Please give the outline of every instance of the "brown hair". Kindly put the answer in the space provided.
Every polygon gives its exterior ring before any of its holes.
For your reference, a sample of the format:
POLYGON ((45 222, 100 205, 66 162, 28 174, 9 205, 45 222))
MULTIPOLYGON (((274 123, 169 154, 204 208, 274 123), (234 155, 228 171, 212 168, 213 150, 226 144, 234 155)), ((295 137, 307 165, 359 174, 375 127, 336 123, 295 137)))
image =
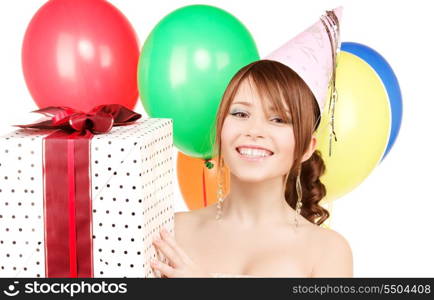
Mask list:
POLYGON ((269 99, 284 120, 288 122, 288 118, 284 111, 283 100, 289 109, 293 126, 295 140, 294 159, 290 172, 286 177, 285 198, 288 204, 295 209, 297 200, 296 185, 296 180, 299 168, 301 167, 300 181, 302 188, 302 204, 301 215, 314 224, 321 225, 329 216, 328 211, 319 205, 319 201, 326 195, 326 189, 319 178, 325 171, 325 164, 318 149, 310 157, 301 164, 302 156, 308 149, 312 135, 319 125, 320 111, 314 96, 304 81, 290 68, 278 62, 269 60, 258 60, 244 67, 237 72, 227 86, 217 113, 215 139, 215 151, 218 155, 218 168, 222 168, 223 164, 221 153, 221 133, 224 121, 237 91, 243 80, 251 80, 255 86, 261 99, 269 99))

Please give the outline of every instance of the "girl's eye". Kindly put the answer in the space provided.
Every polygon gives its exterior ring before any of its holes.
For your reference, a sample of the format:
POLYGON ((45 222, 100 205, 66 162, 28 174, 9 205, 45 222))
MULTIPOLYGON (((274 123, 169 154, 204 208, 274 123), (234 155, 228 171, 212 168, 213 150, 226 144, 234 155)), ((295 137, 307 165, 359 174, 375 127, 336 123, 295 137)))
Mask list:
POLYGON ((244 118, 248 116, 247 113, 239 111, 234 111, 236 112, 229 113, 232 115, 238 117, 244 118))
POLYGON ((282 123, 285 121, 283 119, 279 118, 273 118, 272 120, 278 123, 282 123))
POLYGON ((274 117, 276 118, 272 118, 272 121, 274 121, 278 123, 286 123, 286 121, 279 117, 274 117))

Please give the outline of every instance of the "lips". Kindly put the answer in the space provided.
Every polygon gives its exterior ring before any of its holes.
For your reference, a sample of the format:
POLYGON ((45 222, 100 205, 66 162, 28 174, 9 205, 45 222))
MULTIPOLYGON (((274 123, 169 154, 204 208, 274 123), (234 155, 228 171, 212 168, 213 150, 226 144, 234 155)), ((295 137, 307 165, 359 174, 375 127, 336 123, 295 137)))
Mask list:
POLYGON ((244 158, 257 159, 265 158, 270 156, 274 154, 273 152, 265 148, 259 146, 247 145, 242 145, 244 146, 240 146, 236 147, 236 151, 244 158))

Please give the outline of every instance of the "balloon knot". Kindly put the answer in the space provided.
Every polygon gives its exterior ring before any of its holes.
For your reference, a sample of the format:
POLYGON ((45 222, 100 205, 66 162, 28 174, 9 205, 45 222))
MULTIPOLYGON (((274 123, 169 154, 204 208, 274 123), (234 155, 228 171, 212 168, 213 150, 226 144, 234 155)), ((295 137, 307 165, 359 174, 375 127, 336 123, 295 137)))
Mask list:
POLYGON ((208 159, 205 160, 205 165, 208 169, 212 169, 214 166, 214 164, 208 159))

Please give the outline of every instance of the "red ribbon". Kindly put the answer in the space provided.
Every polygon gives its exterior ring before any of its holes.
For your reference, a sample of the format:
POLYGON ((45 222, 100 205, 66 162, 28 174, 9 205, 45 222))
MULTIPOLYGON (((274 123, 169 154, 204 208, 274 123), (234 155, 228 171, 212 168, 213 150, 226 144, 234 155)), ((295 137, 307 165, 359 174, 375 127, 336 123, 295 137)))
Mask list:
POLYGON ((113 126, 129 125, 142 116, 120 105, 114 104, 97 106, 89 112, 85 113, 66 107, 49 107, 34 111, 45 115, 44 119, 36 123, 16 126, 23 128, 52 129, 59 129, 44 138, 43 150, 44 170, 44 194, 46 273, 46 277, 93 277, 92 248, 92 212, 90 166, 90 141, 94 134, 109 132, 113 126), (65 212, 68 216, 66 219, 65 212))
POLYGON ((60 129, 68 131, 76 131, 82 133, 89 131, 96 134, 109 132, 113 126, 128 125, 132 123, 141 117, 141 115, 119 104, 112 104, 97 106, 87 113, 82 112, 68 107, 48 107, 34 111, 34 112, 43 114, 47 117, 35 123, 24 125, 14 125, 23 128, 52 129, 60 129))
POLYGON ((205 168, 203 165, 202 170, 203 168, 202 173, 202 185, 203 195, 204 207, 207 207, 207 202, 206 189, 205 172, 205 168))

